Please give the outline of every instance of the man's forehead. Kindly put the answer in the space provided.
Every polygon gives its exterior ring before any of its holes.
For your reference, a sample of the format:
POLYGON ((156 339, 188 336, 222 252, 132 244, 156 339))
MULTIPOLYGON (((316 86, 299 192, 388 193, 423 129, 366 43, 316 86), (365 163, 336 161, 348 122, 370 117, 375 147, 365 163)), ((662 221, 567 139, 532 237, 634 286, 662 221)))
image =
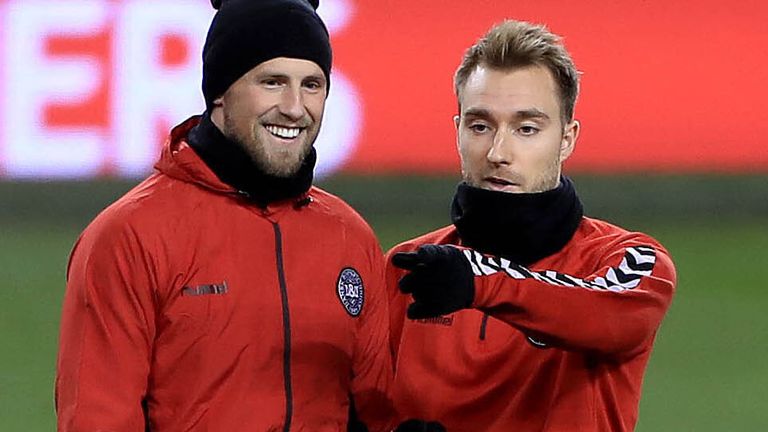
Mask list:
POLYGON ((536 65, 502 69, 489 67, 480 65, 472 72, 459 92, 459 99, 463 115, 469 111, 477 112, 482 111, 497 111, 502 110, 512 114, 520 112, 531 116, 538 112, 550 117, 556 116, 560 108, 559 94, 551 72, 546 68, 536 65))
POLYGON ((256 73, 282 75, 289 74, 299 74, 324 76, 323 72, 318 64, 310 60, 286 57, 278 57, 263 62, 253 68, 250 72, 256 73))

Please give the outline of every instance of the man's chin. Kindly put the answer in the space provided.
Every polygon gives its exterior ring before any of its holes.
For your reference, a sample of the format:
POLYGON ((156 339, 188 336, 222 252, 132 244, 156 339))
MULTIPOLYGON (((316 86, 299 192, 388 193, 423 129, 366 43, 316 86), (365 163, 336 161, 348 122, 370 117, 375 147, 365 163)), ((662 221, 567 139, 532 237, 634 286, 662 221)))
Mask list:
POLYGON ((266 164, 262 164, 261 168, 263 172, 269 175, 280 178, 290 178, 295 176, 300 170, 301 165, 300 163, 297 165, 286 166, 280 165, 266 164))
POLYGON ((263 160, 258 163, 262 171, 271 176, 282 178, 290 178, 295 176, 300 170, 306 157, 306 155, 300 159, 293 157, 280 159, 270 158, 263 160))

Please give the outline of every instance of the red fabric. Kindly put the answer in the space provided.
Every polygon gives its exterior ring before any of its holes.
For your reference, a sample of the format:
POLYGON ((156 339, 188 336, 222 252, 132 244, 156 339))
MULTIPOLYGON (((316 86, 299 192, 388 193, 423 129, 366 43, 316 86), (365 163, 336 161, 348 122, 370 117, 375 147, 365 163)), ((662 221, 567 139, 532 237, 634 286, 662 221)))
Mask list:
POLYGON ((350 393, 360 417, 372 431, 389 428, 388 395, 392 369, 386 345, 388 330, 382 254, 372 231, 358 215, 340 199, 314 187, 308 193, 313 202, 299 207, 293 199, 263 210, 241 199, 231 188, 219 181, 182 139, 197 120, 192 119, 174 129, 157 166, 158 171, 101 213, 80 236, 70 258, 64 303, 56 384, 56 403, 59 431, 144 432, 145 422, 142 401, 147 403, 152 431, 251 431, 282 430, 287 410, 284 382, 284 331, 274 223, 279 225, 282 236, 282 254, 290 320, 290 362, 292 393, 292 430, 333 431, 346 430, 350 393), (347 313, 337 293, 338 277, 344 268, 355 268, 364 283, 364 306, 358 318, 347 313), (211 284, 226 285, 226 294, 183 295, 184 288, 211 284))
MULTIPOLYGON (((449 431, 632 431, 636 423, 643 376, 657 330, 670 303, 676 281, 675 269, 667 251, 654 240, 643 234, 629 232, 604 222, 585 217, 573 238, 561 251, 530 266, 531 272, 551 270, 587 281, 604 276, 610 267, 619 267, 629 247, 649 246, 655 249, 655 263, 650 275, 640 276, 638 286, 619 292, 604 289, 564 286, 532 278, 516 279, 503 271, 475 277, 476 293, 474 309, 464 310, 437 319, 413 321, 406 319, 404 309, 411 299, 397 292, 397 282, 404 273, 387 259, 387 283, 390 294, 391 348, 397 357, 393 398, 400 418, 418 417, 442 422, 449 431), (484 312, 490 314, 483 331, 484 312), (545 343, 544 347, 536 346, 534 342, 545 343)), ((422 244, 461 244, 454 227, 447 227, 396 246, 387 256, 402 251, 412 251, 422 244)))

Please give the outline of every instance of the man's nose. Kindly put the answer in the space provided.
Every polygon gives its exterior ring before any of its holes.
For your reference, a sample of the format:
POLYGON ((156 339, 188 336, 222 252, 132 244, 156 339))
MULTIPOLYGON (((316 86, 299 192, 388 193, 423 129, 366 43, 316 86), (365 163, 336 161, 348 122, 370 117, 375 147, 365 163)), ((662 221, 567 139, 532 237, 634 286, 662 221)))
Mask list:
POLYGON ((294 121, 301 119, 305 115, 304 97, 301 89, 293 86, 288 86, 284 92, 282 93, 279 105, 279 109, 282 114, 294 121))
POLYGON ((514 150, 514 133, 504 128, 499 128, 493 138, 492 144, 486 156, 488 161, 494 164, 501 164, 506 165, 512 163, 514 150))

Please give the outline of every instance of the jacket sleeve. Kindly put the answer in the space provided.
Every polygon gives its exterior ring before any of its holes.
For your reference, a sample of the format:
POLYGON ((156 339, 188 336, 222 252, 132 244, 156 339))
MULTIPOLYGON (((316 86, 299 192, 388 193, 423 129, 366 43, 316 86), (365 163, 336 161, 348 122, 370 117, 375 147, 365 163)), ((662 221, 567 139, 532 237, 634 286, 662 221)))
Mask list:
POLYGON ((388 322, 389 318, 386 292, 384 282, 384 260, 377 242, 373 240, 369 250, 370 270, 368 280, 364 282, 365 295, 363 310, 358 318, 358 326, 357 341, 354 353, 352 390, 353 402, 357 417, 367 426, 367 430, 373 432, 391 430, 394 412, 390 396, 390 389, 393 377, 392 359, 388 348, 389 332, 388 322))
POLYGON ((586 351, 621 357, 633 355, 653 338, 670 304, 676 281, 675 269, 667 252, 652 241, 640 242, 635 239, 618 243, 604 252, 593 273, 583 277, 561 273, 555 270, 534 271, 506 260, 487 256, 471 250, 463 250, 475 276, 475 298, 473 306, 523 331, 533 340, 573 350, 586 351))
POLYGON ((112 224, 97 220, 84 233, 75 246, 69 262, 61 325, 55 389, 58 431, 69 432, 107 430, 117 432, 143 432, 145 428, 145 417, 142 405, 146 392, 152 345, 155 332, 155 316, 152 292, 153 267, 149 263, 150 259, 134 231, 128 226, 112 224))

